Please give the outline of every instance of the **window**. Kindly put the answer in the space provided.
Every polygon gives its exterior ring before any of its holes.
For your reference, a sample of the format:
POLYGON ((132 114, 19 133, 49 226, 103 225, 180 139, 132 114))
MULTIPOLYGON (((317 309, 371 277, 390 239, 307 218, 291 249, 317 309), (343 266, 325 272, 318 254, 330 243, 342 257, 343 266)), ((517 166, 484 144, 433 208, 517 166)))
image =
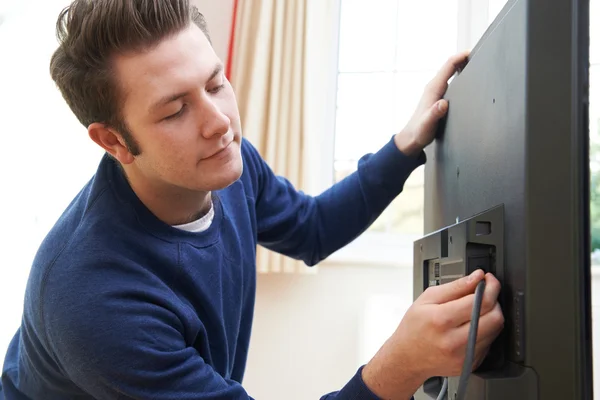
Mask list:
MULTIPOLYGON (((337 82, 333 155, 333 181, 337 182, 356 170, 358 160, 366 153, 376 151, 403 128, 414 111, 425 86, 449 56, 475 45, 489 24, 505 4, 507 0, 491 0, 487 3, 462 0, 376 0, 367 2, 363 0, 340 0, 339 57, 335 77, 337 82)), ((423 235, 424 167, 420 167, 409 178, 402 193, 364 235, 334 256, 353 263, 372 262, 412 266, 412 241, 423 235)))
MULTIPOLYGON (((471 2, 467 0, 378 0, 367 2, 363 0, 340 0, 339 58, 335 78, 337 82, 335 121, 335 136, 333 146, 333 181, 339 181, 355 170, 358 160, 364 153, 377 150, 396 132, 402 128, 413 111, 426 82, 433 76, 446 57, 465 48, 472 48, 508 0, 492 0, 480 2, 471 2)), ((410 265, 410 243, 423 234, 423 200, 424 168, 420 167, 411 175, 403 192, 374 224, 366 234, 341 252, 345 262, 352 259, 358 262, 372 262, 374 253, 379 262, 410 265), (391 253, 390 248, 401 248, 406 247, 401 253, 391 253)), ((590 88, 591 192, 592 260, 594 265, 600 265, 600 48, 600 28, 593 22, 590 26, 590 88)), ((590 0, 590 18, 594 22, 600 18, 600 0, 590 0)))
MULTIPOLYGON (((334 162, 335 180, 338 181, 354 171, 358 160, 365 152, 376 151, 407 123, 419 100, 424 87, 448 56, 457 51, 457 18, 447 18, 457 14, 457 0, 422 0, 418 1, 388 0, 369 2, 368 8, 361 0, 343 0, 341 4, 338 83, 334 162), (437 10, 434 15, 429 12, 433 9, 437 10)), ((423 206, 423 167, 420 167, 408 180, 403 194, 385 212, 372 227, 370 231, 418 235, 422 234, 423 206)))
POLYGON ((502 9, 507 2, 507 0, 489 0, 488 7, 488 25, 491 24, 502 9))

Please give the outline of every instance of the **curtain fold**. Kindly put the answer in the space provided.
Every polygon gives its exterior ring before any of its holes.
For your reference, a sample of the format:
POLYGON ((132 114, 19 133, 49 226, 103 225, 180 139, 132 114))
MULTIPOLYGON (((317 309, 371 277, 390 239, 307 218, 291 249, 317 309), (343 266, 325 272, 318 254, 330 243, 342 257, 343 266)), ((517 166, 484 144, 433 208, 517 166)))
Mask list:
MULTIPOLYGON (((309 158, 309 150, 321 142, 314 137, 324 134, 325 109, 329 106, 330 112, 334 112, 335 104, 323 104, 324 100, 318 98, 317 87, 331 76, 334 45, 335 0, 236 0, 235 8, 232 49, 229 61, 231 74, 230 80, 236 92, 244 136, 251 141, 276 174, 284 176, 299 189, 310 193, 312 173, 308 172, 311 164, 320 162, 309 158)), ((257 251, 257 267, 259 273, 315 273, 317 268, 309 268, 300 262, 259 247, 257 251)))

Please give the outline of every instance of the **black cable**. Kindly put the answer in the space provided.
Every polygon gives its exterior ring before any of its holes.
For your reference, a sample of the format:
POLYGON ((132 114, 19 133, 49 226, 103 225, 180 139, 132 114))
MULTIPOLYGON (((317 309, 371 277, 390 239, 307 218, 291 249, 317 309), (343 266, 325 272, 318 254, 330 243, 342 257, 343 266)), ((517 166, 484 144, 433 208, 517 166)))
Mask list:
POLYGON ((475 351, 475 347, 478 327, 481 308, 485 286, 485 280, 481 280, 477 286, 475 294, 475 298, 471 317, 466 356, 459 381, 456 400, 463 400, 465 397, 468 380, 471 374, 473 367, 475 351))

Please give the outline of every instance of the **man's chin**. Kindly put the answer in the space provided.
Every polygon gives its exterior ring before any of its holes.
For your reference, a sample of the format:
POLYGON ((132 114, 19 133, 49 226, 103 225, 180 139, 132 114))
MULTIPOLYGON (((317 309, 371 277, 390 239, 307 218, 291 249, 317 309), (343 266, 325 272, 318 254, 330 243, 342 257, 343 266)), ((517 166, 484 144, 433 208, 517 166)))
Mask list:
POLYGON ((243 171, 243 166, 241 162, 239 168, 230 168, 225 171, 219 171, 219 174, 215 176, 212 176, 210 182, 204 182, 200 185, 202 191, 215 191, 222 190, 227 188, 239 180, 242 175, 243 171))

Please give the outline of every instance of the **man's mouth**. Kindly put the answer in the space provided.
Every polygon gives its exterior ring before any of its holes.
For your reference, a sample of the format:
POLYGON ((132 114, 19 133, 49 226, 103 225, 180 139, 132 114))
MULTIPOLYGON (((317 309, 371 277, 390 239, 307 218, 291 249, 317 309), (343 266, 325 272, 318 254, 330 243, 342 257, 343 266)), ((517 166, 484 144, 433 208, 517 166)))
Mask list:
POLYGON ((229 147, 233 142, 233 140, 231 140, 228 144, 211 155, 203 159, 206 160, 214 158, 215 158, 224 153, 229 147))

